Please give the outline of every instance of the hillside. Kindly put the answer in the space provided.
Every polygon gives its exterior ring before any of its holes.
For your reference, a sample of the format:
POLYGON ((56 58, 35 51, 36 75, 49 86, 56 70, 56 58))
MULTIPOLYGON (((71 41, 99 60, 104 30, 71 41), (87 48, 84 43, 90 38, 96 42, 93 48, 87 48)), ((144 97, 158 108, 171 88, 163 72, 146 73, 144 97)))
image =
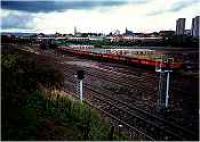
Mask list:
MULTIPOLYGON (((18 50, 4 47, 2 50, 2 93, 1 97, 2 103, 2 140, 112 140, 112 133, 110 133, 109 126, 102 120, 97 112, 86 105, 81 103, 70 96, 64 96, 57 93, 54 90, 62 89, 63 83, 63 75, 62 71, 58 70, 56 63, 51 59, 18 50)), ((116 135, 113 139, 117 139, 116 135)))

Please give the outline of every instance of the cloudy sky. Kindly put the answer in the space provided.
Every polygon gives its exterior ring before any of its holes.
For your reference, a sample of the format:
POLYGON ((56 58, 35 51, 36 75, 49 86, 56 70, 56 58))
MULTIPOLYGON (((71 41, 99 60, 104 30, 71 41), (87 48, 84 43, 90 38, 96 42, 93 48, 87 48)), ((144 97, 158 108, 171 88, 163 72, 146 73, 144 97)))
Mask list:
POLYGON ((182 17, 186 18, 186 28, 189 29, 191 28, 191 22, 192 18, 200 14, 200 9, 199 11, 200 4, 200 0, 59 0, 45 0, 41 1, 25 0, 20 1, 12 0, 2 0, 1 3, 1 30, 4 32, 34 32, 53 33, 57 32, 62 33, 73 33, 74 27, 77 27, 78 31, 83 32, 99 32, 108 33, 117 29, 118 29, 123 33, 126 27, 130 30, 137 32, 148 32, 164 30, 175 30, 176 19, 182 17))

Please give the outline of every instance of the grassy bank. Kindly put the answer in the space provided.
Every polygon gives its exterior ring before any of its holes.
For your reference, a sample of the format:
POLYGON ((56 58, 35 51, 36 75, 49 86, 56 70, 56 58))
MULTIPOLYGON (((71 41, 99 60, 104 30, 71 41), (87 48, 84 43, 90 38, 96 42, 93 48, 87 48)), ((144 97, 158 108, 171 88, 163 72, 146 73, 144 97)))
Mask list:
MULTIPOLYGON (((62 71, 59 70, 54 60, 40 56, 10 48, 3 47, 1 61, 2 59, 2 93, 1 97, 2 109, 2 140, 112 140, 112 133, 111 135, 109 125, 102 120, 96 111, 90 108, 86 105, 82 104, 70 97, 61 95, 51 91, 54 89, 61 89, 63 86, 64 79, 62 71), (44 92, 40 86, 47 88, 48 92, 44 92)), ((117 140, 117 137, 113 138, 117 140)))

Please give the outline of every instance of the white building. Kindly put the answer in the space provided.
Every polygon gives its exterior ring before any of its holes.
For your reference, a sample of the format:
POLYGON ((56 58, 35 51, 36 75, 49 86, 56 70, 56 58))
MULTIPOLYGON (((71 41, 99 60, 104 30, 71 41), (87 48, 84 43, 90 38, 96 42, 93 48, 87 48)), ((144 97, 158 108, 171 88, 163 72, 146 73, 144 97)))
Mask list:
POLYGON ((91 41, 103 41, 104 37, 102 36, 88 36, 88 39, 91 41))
POLYGON ((90 39, 87 37, 78 37, 74 36, 76 37, 72 36, 67 38, 68 40, 79 41, 88 41, 90 39))

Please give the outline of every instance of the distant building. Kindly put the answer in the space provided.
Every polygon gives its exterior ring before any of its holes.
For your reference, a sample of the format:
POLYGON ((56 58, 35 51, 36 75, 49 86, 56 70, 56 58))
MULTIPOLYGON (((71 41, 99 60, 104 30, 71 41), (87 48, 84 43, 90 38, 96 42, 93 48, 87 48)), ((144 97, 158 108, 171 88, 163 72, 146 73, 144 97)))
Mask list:
POLYGON ((117 29, 113 31, 112 34, 115 35, 120 35, 120 31, 117 29))
POLYGON ((71 36, 73 37, 68 37, 67 40, 74 41, 89 41, 89 38, 87 37, 75 36, 71 36))
POLYGON ((134 40, 135 42, 138 41, 146 42, 149 41, 161 41, 162 39, 162 37, 160 36, 154 36, 150 35, 152 36, 146 35, 144 36, 134 36, 134 40))
POLYGON ((185 18, 179 18, 176 22, 176 35, 184 35, 185 29, 185 20, 186 22, 185 18))
POLYGON ((169 30, 165 31, 160 31, 159 34, 160 36, 165 37, 170 37, 174 35, 175 35, 175 31, 169 30))
POLYGON ((103 41, 104 37, 102 36, 88 36, 89 40, 92 41, 103 41))
POLYGON ((147 37, 158 37, 159 35, 159 33, 155 32, 151 33, 146 34, 147 37))
POLYGON ((133 37, 134 33, 126 28, 125 31, 124 35, 130 35, 128 36, 132 35, 133 37))
POLYGON ((144 37, 146 35, 143 33, 134 33, 135 36, 140 37, 144 37))
POLYGON ((35 35, 34 39, 37 41, 48 40, 52 40, 56 39, 56 35, 54 34, 46 34, 40 33, 36 35, 35 35))
POLYGON ((199 25, 200 23, 199 22, 200 16, 196 16, 196 17, 192 19, 192 25, 191 32, 193 37, 200 37, 199 29, 199 25))

